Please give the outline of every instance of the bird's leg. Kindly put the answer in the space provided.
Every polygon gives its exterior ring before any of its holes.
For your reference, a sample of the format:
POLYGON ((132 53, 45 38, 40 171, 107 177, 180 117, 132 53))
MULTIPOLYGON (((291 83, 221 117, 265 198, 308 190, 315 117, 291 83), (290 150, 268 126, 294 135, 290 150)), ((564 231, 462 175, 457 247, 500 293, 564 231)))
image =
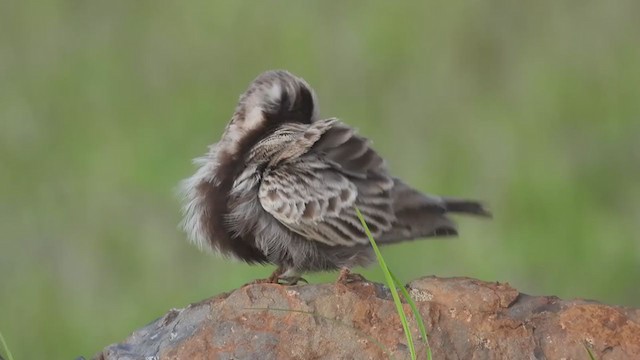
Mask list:
POLYGON ((279 267, 274 270, 274 271, 268 278, 264 279, 256 279, 242 286, 245 286, 257 284, 274 283, 278 283, 278 280, 280 276, 284 271, 283 267, 279 267))
POLYGON ((279 281, 278 281, 280 277, 284 272, 284 270, 283 268, 279 266, 279 267, 275 269, 273 273, 271 274, 269 278, 266 279, 266 282, 271 283, 279 283, 279 281))
POLYGON ((278 284, 285 285, 289 286, 296 285, 300 282, 304 282, 304 283, 308 284, 308 281, 302 277, 298 276, 293 276, 289 277, 280 277, 278 280, 278 284))
POLYGON ((300 276, 298 272, 292 269, 286 269, 286 270, 282 267, 278 267, 268 278, 264 279, 257 279, 250 282, 244 285, 245 286, 249 285, 270 283, 274 284, 287 285, 295 285, 301 281, 308 284, 307 280, 300 276))
POLYGON ((287 270, 280 273, 277 279, 277 283, 284 285, 295 285, 299 282, 301 281, 308 284, 308 281, 300 276, 300 275, 297 270, 291 269, 287 269, 287 270))
POLYGON ((356 273, 352 273, 350 269, 347 267, 342 267, 336 283, 345 285, 350 283, 357 282, 364 282, 368 280, 361 275, 356 273))

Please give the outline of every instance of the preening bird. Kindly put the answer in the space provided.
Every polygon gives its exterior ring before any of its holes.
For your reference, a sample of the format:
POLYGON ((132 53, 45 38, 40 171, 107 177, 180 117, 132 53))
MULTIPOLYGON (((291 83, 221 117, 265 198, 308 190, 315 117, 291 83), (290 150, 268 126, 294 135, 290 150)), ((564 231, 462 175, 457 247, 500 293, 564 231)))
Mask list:
POLYGON ((234 113, 219 142, 210 146, 207 155, 193 160, 198 168, 195 174, 181 183, 183 198, 183 227, 191 241, 203 249, 208 249, 249 263, 274 264, 278 267, 268 281, 295 284, 305 272, 341 270, 340 281, 350 280, 349 268, 368 265, 376 258, 355 209, 359 209, 377 243, 382 246, 419 238, 457 235, 456 224, 447 216, 451 213, 463 213, 489 217, 489 211, 479 202, 423 194, 389 173, 384 161, 372 147, 369 140, 337 118, 320 118, 315 93, 303 79, 283 70, 275 70, 259 75, 240 98, 234 113))

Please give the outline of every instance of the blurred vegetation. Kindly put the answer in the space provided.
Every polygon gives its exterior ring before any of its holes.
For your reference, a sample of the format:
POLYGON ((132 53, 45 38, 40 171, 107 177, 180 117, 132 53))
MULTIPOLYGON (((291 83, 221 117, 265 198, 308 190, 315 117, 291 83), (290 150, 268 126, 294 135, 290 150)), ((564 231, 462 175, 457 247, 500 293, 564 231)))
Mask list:
MULTIPOLYGON (((405 281, 427 274, 474 277, 509 283, 526 293, 591 298, 614 304, 640 306, 640 42, 640 1, 552 1, 525 2, 319 2, 215 2, 89 1, 0 2, 0 327, 16 359, 59 359, 89 356, 174 307, 181 307, 269 274, 273 268, 248 266, 201 253, 175 228, 181 217, 174 190, 178 181, 194 172, 189 160, 205 152, 206 146, 218 139, 240 93, 257 74, 270 68, 285 68, 304 77, 317 89, 324 116, 339 116, 372 139, 395 173, 419 189, 439 194, 475 197, 488 201, 496 216, 491 222, 462 218, 460 239, 413 242, 382 249, 390 267, 405 281)), ((307 277, 313 282, 334 281, 335 273, 307 277)), ((381 282, 382 274, 374 267, 364 275, 381 282)))

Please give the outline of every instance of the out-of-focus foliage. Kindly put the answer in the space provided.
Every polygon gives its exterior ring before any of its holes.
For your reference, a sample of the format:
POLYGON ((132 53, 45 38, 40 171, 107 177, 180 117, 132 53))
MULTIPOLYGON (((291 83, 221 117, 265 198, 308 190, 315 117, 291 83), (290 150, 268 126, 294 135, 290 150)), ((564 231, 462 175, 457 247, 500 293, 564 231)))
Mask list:
MULTIPOLYGON (((269 68, 285 68, 306 78, 318 91, 323 116, 339 116, 373 140, 395 173, 419 189, 435 193, 486 199, 496 216, 491 222, 462 218, 460 239, 413 242, 383 249, 390 267, 405 281, 422 275, 467 276, 509 283, 527 293, 593 298, 609 303, 640 306, 640 21, 640 1, 553 1, 522 2, 499 1, 445 2, 225 2, 88 1, 0 2, 0 326, 17 359, 59 359, 91 354, 166 312, 267 275, 272 268, 248 266, 198 252, 175 227, 181 218, 174 190, 178 181, 194 172, 189 160, 205 152, 208 144, 218 140, 239 95, 256 75, 269 68)), ((335 274, 309 276, 312 282, 333 281, 335 274)), ((380 282, 382 275, 375 267, 364 274, 380 282)))

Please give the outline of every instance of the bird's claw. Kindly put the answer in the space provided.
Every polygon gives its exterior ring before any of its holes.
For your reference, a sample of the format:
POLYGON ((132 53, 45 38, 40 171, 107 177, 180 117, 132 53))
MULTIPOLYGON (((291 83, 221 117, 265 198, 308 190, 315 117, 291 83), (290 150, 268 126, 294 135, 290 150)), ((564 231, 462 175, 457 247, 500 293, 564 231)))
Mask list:
POLYGON ((302 277, 296 276, 284 276, 286 277, 281 277, 277 279, 277 283, 282 285, 293 286, 291 285, 296 285, 300 282, 304 282, 306 284, 310 283, 307 280, 302 277))
POLYGON ((245 286, 257 284, 267 284, 267 283, 284 285, 289 286, 295 285, 300 282, 304 282, 306 284, 310 283, 307 280, 300 276, 283 276, 285 273, 283 269, 277 268, 268 278, 264 279, 257 279, 250 282, 244 285, 245 286))

